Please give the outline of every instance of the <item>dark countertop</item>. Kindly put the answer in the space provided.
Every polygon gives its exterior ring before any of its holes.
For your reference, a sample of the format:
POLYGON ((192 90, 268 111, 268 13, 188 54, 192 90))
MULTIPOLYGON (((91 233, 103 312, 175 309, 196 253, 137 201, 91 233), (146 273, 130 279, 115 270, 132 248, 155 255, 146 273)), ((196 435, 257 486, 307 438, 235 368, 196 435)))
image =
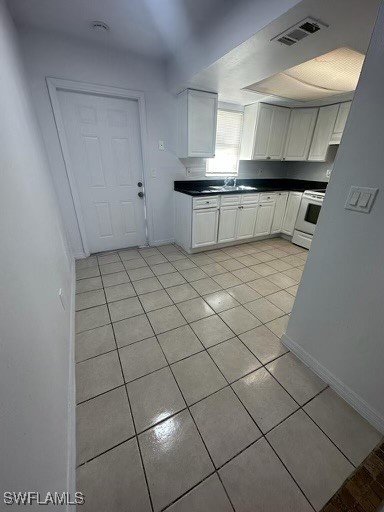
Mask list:
POLYGON ((174 181, 174 190, 192 196, 216 195, 237 194, 277 191, 297 191, 302 192, 306 190, 326 189, 328 182, 309 181, 305 180, 287 179, 281 179, 237 179, 235 184, 249 186, 254 188, 251 190, 225 190, 216 191, 207 189, 210 186, 218 186, 223 185, 223 180, 194 180, 174 181))

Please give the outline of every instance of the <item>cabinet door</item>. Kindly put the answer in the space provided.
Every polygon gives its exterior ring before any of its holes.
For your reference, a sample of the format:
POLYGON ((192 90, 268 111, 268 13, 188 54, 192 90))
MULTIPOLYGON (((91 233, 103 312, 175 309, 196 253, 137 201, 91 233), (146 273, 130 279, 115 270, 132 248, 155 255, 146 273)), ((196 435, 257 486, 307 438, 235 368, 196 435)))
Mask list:
POLYGON ((282 232, 288 235, 292 235, 295 227, 296 220, 300 206, 302 196, 302 192, 290 192, 288 198, 286 210, 284 218, 282 232))
POLYGON ((271 233, 271 225, 272 225, 275 203, 265 203, 259 205, 257 215, 255 227, 254 236, 260 236, 267 235, 271 233))
POLYGON ((195 210, 193 211, 192 226, 192 248, 207 246, 213 245, 217 243, 218 214, 218 208, 206 208, 208 209, 195 210))
POLYGON ((289 108, 274 106, 273 109, 273 114, 272 125, 270 133, 268 149, 268 159, 277 160, 281 160, 283 157, 284 148, 287 132, 288 125, 290 114, 290 110, 289 108))
POLYGON ((334 129, 331 140, 332 143, 336 144, 340 143, 341 139, 345 126, 349 113, 351 105, 351 102, 346 102, 340 104, 338 113, 335 124, 334 129))
POLYGON ((334 129, 335 123, 340 105, 336 104, 323 107, 320 108, 319 111, 309 154, 308 160, 315 161, 325 161, 329 145, 334 129))
POLYGON ((260 103, 258 109, 257 121, 256 128, 254 146, 253 155, 253 159, 267 159, 268 155, 268 150, 270 134, 271 131, 274 108, 272 105, 264 104, 260 103))
POLYGON ((240 211, 238 206, 226 206, 220 208, 219 230, 218 235, 218 243, 222 243, 236 240, 237 220, 238 212, 240 211))
POLYGON ((307 159, 315 125, 318 111, 318 108, 294 108, 291 112, 284 158, 286 160, 293 160, 298 161, 307 159))
POLYGON ((188 121, 188 156, 193 157, 214 157, 215 153, 216 132, 217 122, 217 94, 192 90, 188 90, 188 115, 187 113, 188 121))
POLYGON ((237 239, 241 239, 252 238, 254 235, 255 226, 256 222, 258 208, 258 204, 251 204, 247 205, 242 205, 238 211, 237 237, 237 239))
POLYGON ((280 233, 282 230, 283 222, 287 203, 288 197, 288 192, 280 192, 276 194, 276 201, 273 219, 271 230, 271 234, 280 233))

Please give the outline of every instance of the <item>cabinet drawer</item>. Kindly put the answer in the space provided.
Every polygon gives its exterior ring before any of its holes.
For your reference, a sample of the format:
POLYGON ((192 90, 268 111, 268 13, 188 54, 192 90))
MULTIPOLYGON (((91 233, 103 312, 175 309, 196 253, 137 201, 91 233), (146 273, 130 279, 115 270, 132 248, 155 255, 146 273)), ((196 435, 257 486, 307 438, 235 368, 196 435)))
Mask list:
POLYGON ((207 197, 202 197, 194 198, 193 201, 193 209, 199 209, 210 208, 219 206, 219 196, 205 196, 207 197))
POLYGON ((260 194, 243 194, 241 198, 241 204, 245 204, 258 203, 260 194))
POLYGON ((273 192, 271 193, 264 193, 260 194, 260 203, 270 202, 274 202, 276 198, 275 193, 273 192))
POLYGON ((241 198, 241 196, 239 195, 223 195, 221 196, 221 200, 220 202, 221 206, 227 206, 236 205, 240 204, 241 198))

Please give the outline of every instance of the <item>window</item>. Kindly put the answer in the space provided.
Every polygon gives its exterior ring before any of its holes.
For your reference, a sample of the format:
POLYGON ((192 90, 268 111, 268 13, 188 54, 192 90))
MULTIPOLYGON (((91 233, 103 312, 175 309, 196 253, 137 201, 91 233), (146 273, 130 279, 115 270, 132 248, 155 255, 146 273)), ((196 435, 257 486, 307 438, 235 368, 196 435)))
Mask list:
POLYGON ((238 168, 243 117, 243 113, 238 111, 218 109, 215 157, 207 160, 206 175, 213 176, 236 176, 238 173, 238 168))

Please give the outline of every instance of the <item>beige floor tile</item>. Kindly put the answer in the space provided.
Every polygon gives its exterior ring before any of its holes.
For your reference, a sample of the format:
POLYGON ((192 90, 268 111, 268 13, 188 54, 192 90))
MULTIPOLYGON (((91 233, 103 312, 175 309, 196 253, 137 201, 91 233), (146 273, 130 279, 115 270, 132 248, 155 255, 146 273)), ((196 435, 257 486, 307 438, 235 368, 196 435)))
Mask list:
POLYGON ((81 464, 87 461, 134 436, 135 433, 126 392, 125 388, 122 386, 85 402, 77 406, 76 411, 76 445, 77 465, 81 464))
POLYGON ((185 270, 192 268, 196 268, 196 265, 188 258, 183 258, 183 259, 176 261, 172 263, 173 265, 178 271, 185 270))
POLYGON ((270 363, 266 367, 271 373, 299 404, 302 405, 312 398, 327 386, 324 382, 307 367, 302 363, 291 353, 287 353, 278 359, 270 363))
POLYGON ((260 252, 262 253, 258 253, 257 258, 259 261, 264 262, 262 263, 268 262, 276 258, 272 255, 266 252, 260 252))
POLYGON ((129 269, 128 274, 132 282, 142 279, 143 279, 155 276, 150 268, 151 267, 143 267, 131 270, 130 271, 129 269))
POLYGON ((141 257, 140 256, 140 252, 139 254, 138 250, 132 249, 124 251, 119 251, 118 253, 122 261, 125 261, 133 259, 141 257))
POLYGON ((303 271, 301 268, 295 268, 284 271, 283 273, 294 280, 298 283, 299 283, 302 277, 303 271))
POLYGON ((261 278, 247 283, 248 285, 262 296, 270 295, 271 294, 276 292, 280 290, 281 288, 270 281, 266 278, 261 278))
POLYGON ((76 270, 76 280, 80 280, 88 278, 96 277, 100 275, 100 271, 98 266, 94 266, 90 267, 76 270))
POLYGON ((340 452, 301 409, 266 436, 285 465, 304 492, 316 510, 320 510, 339 488, 346 478, 350 475, 354 468, 340 452))
POLYGON ((185 255, 181 252, 177 251, 178 252, 169 253, 165 255, 168 261, 172 262, 172 264, 173 264, 178 261, 181 261, 187 259, 185 255))
POLYGON ((157 247, 145 247, 140 249, 139 248, 139 252, 142 257, 148 257, 157 255, 161 254, 157 247))
POLYGON ((380 433, 375 429, 361 416, 329 387, 308 403, 304 409, 319 426, 331 439, 355 466, 359 466, 380 441, 382 437, 380 433))
POLYGON ((232 512, 233 510, 231 504, 221 483, 216 473, 208 478, 184 496, 169 508, 166 512, 232 512))
POLYGON ((94 277, 92 278, 84 279, 76 281, 76 294, 87 292, 99 289, 102 289, 103 285, 100 277, 94 277))
POLYGON ((205 278, 200 280, 194 281, 190 284, 200 295, 204 295, 215 292, 221 290, 221 286, 215 281, 211 278, 205 278))
POLYGON ((260 321, 257 319, 248 311, 242 306, 238 306, 238 307, 225 311, 219 314, 219 315, 224 321, 232 330, 237 336, 260 325, 260 321))
POLYGON ((125 270, 123 264, 120 262, 114 262, 116 263, 111 263, 103 265, 100 265, 100 271, 101 275, 104 275, 118 272, 123 271, 125 270))
POLYGON ((289 269, 292 269, 292 266, 285 262, 281 260, 273 260, 269 262, 268 265, 280 272, 283 271, 285 271, 289 269))
POLYGON ((119 256, 118 253, 108 253, 110 254, 100 255, 97 258, 99 265, 103 265, 111 263, 119 262, 121 261, 119 256))
MULTIPOLYGON (((200 268, 196 267, 197 268, 193 268, 182 270, 180 271, 181 275, 189 282, 191 282, 208 277, 200 268)), ((179 284, 181 283, 176 283, 179 284)))
POLYGON ((285 316, 277 318, 277 319, 267 323, 266 326, 279 338, 280 338, 285 334, 289 319, 289 315, 285 315, 285 316))
POLYGON ((233 382, 247 374, 261 367, 261 363, 256 358, 240 340, 236 337, 212 347, 208 351, 211 356, 225 377, 229 382, 233 382))
POLYGON ((260 276, 261 276, 265 277, 276 273, 277 271, 269 265, 265 263, 260 263, 260 264, 249 267, 253 270, 260 276))
POLYGON ((263 365, 286 353, 288 351, 280 341, 278 337, 269 330, 266 326, 262 325, 239 336, 241 340, 261 362, 263 365))
POLYGON ((144 259, 146 260, 147 264, 151 266, 160 264, 165 263, 167 263, 167 259, 162 255, 159 253, 157 254, 156 254, 148 256, 143 255, 144 259))
POLYGON ((136 295, 135 289, 133 287, 131 283, 125 283, 114 286, 109 287, 105 289, 105 292, 108 302, 112 302, 117 301, 128 298, 133 297, 136 295))
POLYGON ((303 260, 296 255, 290 255, 281 259, 281 261, 283 261, 289 264, 294 267, 299 266, 303 264, 303 260))
POLYGON ((166 274, 174 273, 176 270, 174 266, 171 263, 167 262, 166 263, 162 263, 155 265, 151 266, 151 268, 153 272, 156 276, 160 276, 166 274))
POLYGON ((218 313, 230 309, 239 305, 239 303, 226 291, 222 290, 208 295, 204 295, 204 299, 216 313, 218 313))
POLYGON ((189 322, 193 322, 202 318, 204 318, 214 314, 214 312, 209 306, 203 299, 199 297, 200 298, 195 298, 178 304, 177 306, 185 318, 189 322))
POLYGON ((209 276, 213 276, 225 273, 228 271, 222 266, 218 263, 215 262, 208 265, 204 265, 200 268, 209 276))
POLYGON ((140 295, 140 301, 143 307, 146 312, 153 311, 173 304, 171 299, 165 290, 160 290, 152 292, 146 294, 140 295))
POLYGON ((194 423, 188 411, 184 411, 143 433, 138 437, 142 453, 144 465, 155 511, 160 511, 194 486, 210 474, 214 468, 194 423))
POLYGON ((267 251, 266 252, 271 255, 275 258, 282 258, 288 255, 289 254, 282 249, 276 248, 274 249, 270 249, 267 251))
POLYGON ((105 295, 103 290, 94 290, 92 291, 85 292, 76 295, 76 311, 78 311, 101 305, 106 303, 105 295))
POLYGON ((173 364, 172 370, 188 406, 202 399, 227 385, 226 381, 208 354, 204 351, 173 364))
POLYGON ((247 266, 251 266, 260 263, 260 261, 257 257, 247 254, 248 255, 238 257, 237 260, 238 261, 244 265, 247 266))
POLYGON ((244 307, 250 311, 254 315, 263 323, 271 321, 279 317, 284 315, 284 311, 283 311, 267 300, 267 298, 261 298, 254 301, 247 303, 244 307))
POLYGON ((131 259, 123 262, 124 266, 127 271, 136 269, 141 268, 148 267, 147 263, 142 257, 138 257, 138 258, 131 259))
POLYGON ((120 364, 116 350, 76 364, 76 395, 77 403, 87 400, 119 386, 123 384, 123 379, 120 364))
POLYGON ((225 289, 236 286, 242 284, 242 281, 231 273, 230 272, 226 272, 226 273, 218 275, 213 277, 213 280, 221 287, 225 289))
POLYGON ((229 259, 222 262, 221 263, 222 266, 228 271, 232 271, 244 268, 245 266, 237 260, 235 259, 229 259))
POLYGON ((162 421, 183 409, 187 407, 173 376, 169 368, 163 368, 132 382, 127 384, 127 388, 137 432, 139 433, 148 428, 162 421))
POLYGON ((296 484, 265 439, 261 439, 231 461, 219 471, 220 475, 231 500, 234 505, 236 512, 249 512, 253 511, 272 512, 282 511, 307 512, 312 512, 312 508, 296 484))
POLYGON ((258 439, 262 434, 250 417, 246 410, 230 387, 226 387, 201 401, 191 407, 191 413, 201 434, 216 467, 219 467, 243 450, 250 444, 258 439))
POLYGON ((76 260, 75 265, 76 271, 81 270, 86 268, 97 267, 98 265, 98 261, 96 256, 89 256, 91 257, 76 260))
POLYGON ((188 256, 196 265, 200 267, 204 265, 208 265, 214 263, 214 259, 213 261, 207 254, 197 254, 195 255, 188 256))
POLYGON ((269 302, 270 302, 286 313, 290 313, 292 309, 295 299, 292 295, 285 290, 281 290, 266 297, 269 302))
POLYGON ((145 313, 138 298, 136 297, 126 299, 115 302, 109 303, 108 306, 111 316, 112 322, 117 322, 121 320, 133 317, 145 313))
POLYGON ((164 332, 181 326, 187 323, 175 305, 163 308, 159 310, 149 312, 148 315, 149 320, 156 334, 159 334, 164 332))
POLYGON ((129 276, 128 275, 126 271, 122 272, 120 272, 102 276, 102 279, 104 287, 108 287, 130 282, 129 276))
POLYGON ((129 382, 133 380, 144 376, 167 365, 167 363, 160 347, 155 337, 153 337, 128 346, 124 347, 119 350, 125 381, 129 382))
POLYGON ((151 277, 143 279, 134 282, 133 285, 136 292, 139 295, 163 289, 163 288, 159 280, 155 277, 151 277))
POLYGON ((111 324, 109 324, 104 326, 89 330, 76 335, 75 350, 76 363, 84 360, 110 351, 116 349, 116 345, 111 324))
POLYGON ((159 276, 159 280, 164 287, 165 288, 167 288, 175 286, 182 284, 184 284, 186 281, 183 276, 179 273, 178 272, 174 272, 174 273, 167 274, 159 276))
POLYGON ((81 506, 82 512, 120 512, 125 509, 137 512, 151 512, 151 507, 136 439, 132 439, 108 452, 77 469, 77 489, 81 489, 86 497, 85 503, 81 506))
POLYGON ((298 289, 299 285, 294 285, 294 286, 287 288, 286 291, 295 297, 296 297, 296 296, 298 289))
POLYGON ((190 299, 198 297, 198 294, 195 290, 189 283, 185 283, 180 285, 167 288, 167 292, 171 298, 175 303, 183 302, 190 299))
POLYGON ((206 348, 210 347, 216 344, 234 337, 234 334, 228 326, 223 321, 218 315, 213 315, 211 316, 197 321, 190 324, 191 327, 200 340, 206 348))
POLYGON ((203 346, 189 325, 186 325, 158 335, 158 340, 164 352, 167 359, 170 364, 190 356, 203 350, 203 346))
POLYGON ((242 285, 235 286, 227 289, 227 292, 236 299, 239 303, 244 304, 260 298, 260 295, 255 290, 251 288, 246 284, 240 284, 242 285))
POLYGON ((260 277, 260 274, 249 268, 245 268, 243 269, 235 270, 234 269, 233 274, 243 282, 246 283, 250 281, 252 281, 260 277))
POLYGON ((110 321, 107 305, 103 305, 95 307, 80 311, 76 313, 76 318, 75 322, 76 326, 76 333, 82 332, 88 330, 105 325, 111 322, 110 321))
POLYGON ((258 426, 264 433, 270 430, 286 418, 296 410, 298 406, 285 390, 279 384, 263 367, 253 373, 244 377, 240 380, 234 383, 232 387, 239 398, 254 419, 258 426))
POLYGON ((154 333, 146 315, 140 315, 135 317, 117 322, 114 323, 113 326, 116 338, 117 345, 120 347, 131 344, 136 342, 150 337, 154 335, 154 333))

